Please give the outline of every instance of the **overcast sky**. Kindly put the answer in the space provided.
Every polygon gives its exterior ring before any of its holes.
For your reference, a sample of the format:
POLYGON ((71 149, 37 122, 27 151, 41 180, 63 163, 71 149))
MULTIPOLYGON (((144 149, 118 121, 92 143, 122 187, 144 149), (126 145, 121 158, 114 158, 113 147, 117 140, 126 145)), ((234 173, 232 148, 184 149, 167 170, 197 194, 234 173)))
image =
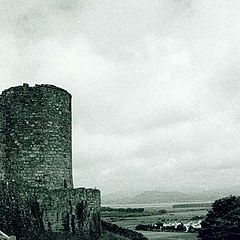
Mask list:
POLYGON ((96 1, 64 0, 0 0, 0 90, 26 82, 31 85, 43 83, 53 84, 67 89, 73 96, 73 158, 75 186, 96 187, 101 189, 104 194, 120 191, 132 191, 152 189, 164 190, 208 189, 231 186, 240 183, 240 16, 240 0, 226 0, 100 0, 96 1))

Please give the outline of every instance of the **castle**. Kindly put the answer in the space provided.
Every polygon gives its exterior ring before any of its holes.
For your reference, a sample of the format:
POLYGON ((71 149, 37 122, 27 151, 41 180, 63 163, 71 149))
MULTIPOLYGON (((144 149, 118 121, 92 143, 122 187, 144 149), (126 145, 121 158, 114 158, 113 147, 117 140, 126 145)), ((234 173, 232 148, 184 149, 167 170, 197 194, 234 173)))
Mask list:
POLYGON ((41 84, 30 87, 27 83, 22 86, 12 87, 2 92, 0 96, 0 178, 2 183, 2 188, 7 187, 14 183, 22 185, 23 198, 28 196, 34 193, 37 197, 43 217, 44 229, 56 232, 66 230, 77 233, 87 239, 98 239, 101 231, 100 216, 100 191, 96 189, 73 188, 72 163, 72 124, 71 95, 65 90, 52 85, 41 84))

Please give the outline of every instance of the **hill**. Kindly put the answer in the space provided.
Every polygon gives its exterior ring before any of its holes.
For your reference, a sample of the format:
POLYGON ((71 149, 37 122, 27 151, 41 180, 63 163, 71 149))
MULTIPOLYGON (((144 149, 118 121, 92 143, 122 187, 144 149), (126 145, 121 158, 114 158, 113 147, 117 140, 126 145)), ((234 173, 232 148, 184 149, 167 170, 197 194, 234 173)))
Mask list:
POLYGON ((178 191, 157 191, 159 190, 151 191, 144 191, 140 193, 135 193, 117 192, 116 194, 102 195, 102 203, 105 204, 144 204, 167 203, 187 202, 202 201, 202 202, 209 201, 213 201, 217 199, 232 195, 240 195, 240 186, 234 186, 227 188, 217 189, 206 191, 193 192, 189 193, 185 193, 178 191))
POLYGON ((102 200, 103 204, 145 204, 160 203, 181 202, 192 201, 194 200, 193 196, 180 192, 177 191, 171 192, 151 191, 145 191, 143 192, 138 194, 132 197, 112 198, 112 200, 109 196, 105 197, 103 196, 102 200))

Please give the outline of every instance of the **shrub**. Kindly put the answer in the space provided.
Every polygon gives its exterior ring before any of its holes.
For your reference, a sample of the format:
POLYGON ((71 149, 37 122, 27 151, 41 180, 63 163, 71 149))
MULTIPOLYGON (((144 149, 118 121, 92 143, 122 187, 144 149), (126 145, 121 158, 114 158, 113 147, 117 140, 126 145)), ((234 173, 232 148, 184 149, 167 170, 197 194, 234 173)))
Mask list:
POLYGON ((205 219, 201 224, 202 228, 198 236, 203 240, 233 240, 240 239, 240 197, 231 196, 221 199, 217 200, 213 203, 212 208, 208 213, 205 219))

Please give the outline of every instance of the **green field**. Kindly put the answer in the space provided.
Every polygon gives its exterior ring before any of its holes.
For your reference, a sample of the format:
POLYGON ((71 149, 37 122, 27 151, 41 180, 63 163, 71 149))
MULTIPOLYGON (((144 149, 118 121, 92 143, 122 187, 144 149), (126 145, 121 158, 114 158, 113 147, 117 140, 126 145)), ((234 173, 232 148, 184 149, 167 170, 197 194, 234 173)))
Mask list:
MULTIPOLYGON (((193 222, 192 218, 196 217, 196 216, 200 217, 204 217, 207 213, 207 208, 200 208, 196 207, 186 208, 173 208, 169 206, 165 208, 166 212, 165 214, 159 214, 159 210, 162 210, 162 208, 146 208, 143 213, 134 213, 112 212, 103 212, 102 215, 103 219, 118 225, 121 227, 130 229, 135 230, 135 227, 139 224, 153 224, 159 222, 172 223, 176 222, 180 222, 180 221, 184 223, 193 222)), ((143 234, 150 240, 164 239, 165 240, 196 240, 198 235, 194 233, 176 232, 168 232, 146 231, 139 231, 143 234)))
POLYGON ((139 231, 150 240, 197 240, 197 234, 190 233, 170 232, 147 232, 139 231))

